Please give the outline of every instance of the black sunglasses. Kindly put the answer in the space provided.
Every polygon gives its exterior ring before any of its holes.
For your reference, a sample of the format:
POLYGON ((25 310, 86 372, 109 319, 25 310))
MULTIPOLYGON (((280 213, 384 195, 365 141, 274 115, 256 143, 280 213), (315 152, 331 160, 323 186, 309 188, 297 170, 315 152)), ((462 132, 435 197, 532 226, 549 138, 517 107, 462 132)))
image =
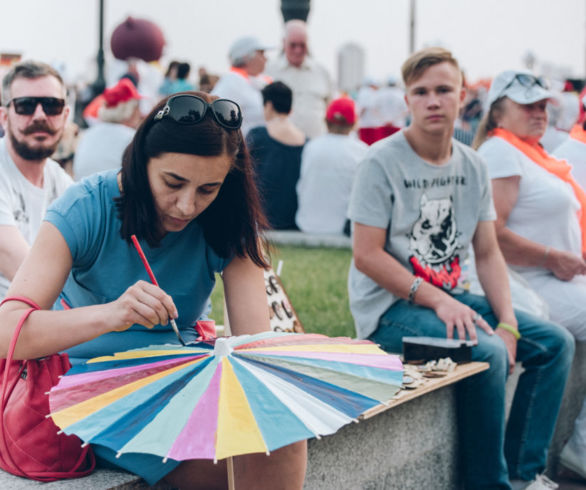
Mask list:
POLYGON ((53 116, 60 115, 63 111, 65 104, 65 100, 60 98, 50 97, 18 97, 10 100, 6 105, 7 107, 12 103, 13 106, 16 113, 20 115, 33 115, 39 103, 41 105, 44 112, 47 116, 53 116))
POLYGON ((240 128, 242 123, 242 113, 240 107, 236 102, 226 99, 217 99, 210 103, 197 96, 188 94, 174 96, 169 99, 163 109, 158 112, 153 119, 157 121, 167 117, 179 124, 186 125, 193 125, 202 122, 209 108, 211 110, 215 120, 221 126, 228 129, 235 130, 240 128))

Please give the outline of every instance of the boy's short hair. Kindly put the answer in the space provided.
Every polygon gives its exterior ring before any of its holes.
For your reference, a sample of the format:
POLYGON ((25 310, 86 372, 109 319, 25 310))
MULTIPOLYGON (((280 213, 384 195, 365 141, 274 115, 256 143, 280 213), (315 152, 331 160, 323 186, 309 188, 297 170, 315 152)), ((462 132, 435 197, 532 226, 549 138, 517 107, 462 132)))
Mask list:
POLYGON ((416 52, 409 57, 403 64, 401 69, 403 81, 406 87, 414 81, 420 78, 427 69, 432 66, 443 62, 447 62, 451 64, 461 72, 458 62, 449 50, 439 47, 429 47, 416 52))

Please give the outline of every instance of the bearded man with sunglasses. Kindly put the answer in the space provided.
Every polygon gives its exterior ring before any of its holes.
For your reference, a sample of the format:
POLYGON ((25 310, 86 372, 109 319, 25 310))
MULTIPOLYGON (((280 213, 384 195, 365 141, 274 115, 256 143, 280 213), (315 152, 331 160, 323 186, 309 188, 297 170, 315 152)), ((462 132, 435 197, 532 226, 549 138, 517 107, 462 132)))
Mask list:
POLYGON ((0 109, 0 123, 7 134, 0 142, 0 298, 4 297, 12 279, 34 240, 48 205, 65 191, 73 181, 57 163, 49 158, 55 151, 62 136, 69 111, 65 104, 66 89, 60 74, 47 64, 33 61, 26 61, 15 65, 5 76, 2 85, 2 105, 0 109))

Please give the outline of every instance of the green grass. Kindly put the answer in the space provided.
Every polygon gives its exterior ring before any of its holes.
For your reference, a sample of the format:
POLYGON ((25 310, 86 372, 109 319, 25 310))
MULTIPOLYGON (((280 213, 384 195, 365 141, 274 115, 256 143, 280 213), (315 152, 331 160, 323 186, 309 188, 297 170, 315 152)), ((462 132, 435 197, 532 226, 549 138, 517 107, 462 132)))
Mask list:
MULTIPOLYGON (((321 333, 330 336, 346 336, 355 337, 354 323, 349 308, 347 288, 347 278, 351 257, 351 251, 347 249, 319 248, 310 248, 287 246, 278 246, 273 253, 272 260, 275 270, 279 260, 283 260, 281 280, 306 332, 321 333)), ((216 287, 212 295, 212 316, 218 324, 223 324, 223 289, 221 279, 218 278, 216 287)))

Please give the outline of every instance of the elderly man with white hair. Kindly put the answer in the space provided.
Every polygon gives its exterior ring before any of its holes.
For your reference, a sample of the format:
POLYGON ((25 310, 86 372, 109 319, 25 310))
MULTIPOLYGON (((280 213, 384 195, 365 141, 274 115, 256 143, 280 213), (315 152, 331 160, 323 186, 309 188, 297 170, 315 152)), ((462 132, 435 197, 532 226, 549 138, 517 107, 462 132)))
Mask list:
POLYGON ((256 37, 249 36, 237 39, 229 49, 229 58, 231 65, 230 71, 222 76, 211 93, 220 97, 233 100, 239 104, 243 115, 243 119, 241 127, 244 137, 252 127, 265 126, 261 89, 271 80, 262 75, 265 69, 266 59, 264 51, 271 48, 260 42, 256 37))
POLYGON ((267 73, 275 80, 285 82, 293 91, 293 107, 291 115, 292 122, 303 131, 308 138, 314 138, 326 132, 325 117, 327 105, 333 97, 334 88, 330 77, 326 69, 309 55, 307 27, 305 22, 298 20, 290 20, 285 25, 285 32, 283 42, 283 53, 276 59, 267 64, 267 73))
POLYGON ((139 104, 141 97, 131 80, 123 78, 114 86, 106 89, 103 94, 104 103, 100 108, 98 114, 99 122, 83 133, 75 153, 73 168, 75 179, 78 180, 101 171, 119 168, 121 166, 123 153, 134 136, 136 129, 142 120, 139 104))

